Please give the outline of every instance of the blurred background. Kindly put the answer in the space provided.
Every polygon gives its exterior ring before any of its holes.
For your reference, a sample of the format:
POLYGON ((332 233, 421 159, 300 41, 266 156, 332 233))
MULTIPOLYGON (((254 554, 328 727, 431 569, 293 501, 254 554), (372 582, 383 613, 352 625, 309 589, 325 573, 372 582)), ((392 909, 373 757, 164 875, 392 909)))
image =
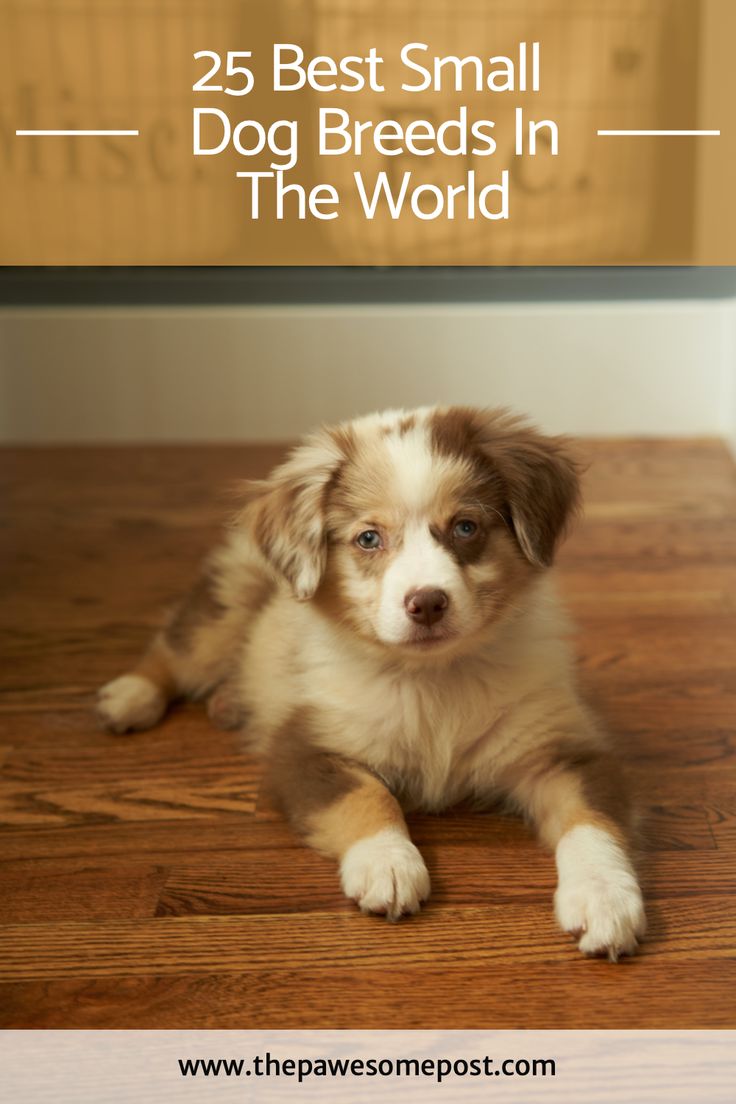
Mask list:
MULTIPOLYGON (((508 405, 527 412, 549 430, 585 435, 736 436, 736 269, 693 266, 736 228, 731 208, 736 183, 724 169, 723 151, 733 146, 724 81, 734 73, 721 0, 528 0, 511 5, 493 0, 392 0, 280 0, 267 8, 247 0, 141 0, 121 6, 98 0, 0 0, 0 177, 4 191, 0 217, 0 432, 2 442, 284 441, 316 424, 379 408, 441 402, 508 405), (388 232, 345 211, 339 222, 276 226, 243 218, 243 198, 226 157, 195 162, 191 155, 192 47, 249 48, 264 57, 276 40, 302 42, 307 53, 345 54, 359 43, 378 42, 388 58, 413 38, 441 44, 445 51, 509 52, 525 38, 543 40, 545 108, 563 123, 565 158, 527 162, 514 181, 515 214, 503 233, 473 224, 438 224, 399 220, 388 232), (597 140, 595 126, 709 126, 724 125, 721 139, 597 140), (140 139, 16 139, 11 130, 52 123, 68 127, 140 125, 140 139), (248 255, 290 264, 242 265, 248 255), (441 264, 449 248, 456 266, 441 264)), ((439 119, 456 113, 461 98, 445 93, 412 101, 412 114, 439 119)), ((229 103, 230 112, 267 118, 270 106, 256 95, 246 105, 229 103)), ((288 113, 314 115, 315 99, 288 96, 288 113)), ((445 157, 421 169, 435 180, 455 169, 445 157)), ((361 102, 361 113, 396 115, 401 106, 361 102)), ((478 109, 503 113, 506 101, 486 98, 478 109)), ((330 171, 350 175, 354 164, 337 158, 330 171)), ((306 178, 323 170, 305 158, 306 178)))
POLYGON ((0 440, 6 443, 177 442, 287 441, 318 423, 382 408, 440 402, 511 406, 531 415, 548 430, 595 436, 716 436, 736 442, 736 269, 370 269, 219 269, 5 270, 0 276, 0 440))
MULTIPOLYGON (((736 260, 730 198, 736 186, 736 147, 732 124, 736 97, 730 45, 736 32, 736 10, 730 0, 457 0, 277 0, 142 0, 120 5, 102 0, 0 0, 0 163, 5 201, 0 209, 0 259, 10 264, 191 265, 283 264, 398 265, 719 264, 736 260), (340 217, 334 221, 276 221, 268 188, 259 222, 248 219, 248 185, 233 174, 240 170, 268 170, 274 157, 267 152, 247 158, 228 150, 215 157, 192 155, 193 110, 221 109, 231 121, 293 119, 299 126, 299 158, 287 177, 307 188, 328 180, 341 194, 340 217), (353 120, 424 120, 435 129, 465 108, 470 119, 494 119, 498 148, 493 156, 379 156, 368 137, 361 156, 318 157, 315 128, 319 107, 343 108, 353 120), (369 183, 384 169, 395 189, 410 169, 413 185, 460 185, 473 169, 479 190, 510 170, 510 221, 492 224, 480 218, 422 221, 408 215, 394 220, 381 210, 372 221, 365 219, 352 178, 357 169, 369 183), (540 91, 495 93, 475 89, 472 68, 463 71, 462 92, 446 71, 440 90, 402 93, 401 82, 418 78, 398 61, 403 44, 427 43, 426 57, 510 57, 518 84, 520 43, 540 43, 540 91), (384 93, 319 93, 311 89, 273 93, 272 58, 274 42, 299 43, 306 58, 379 52, 384 93), (207 67, 193 56, 206 48, 225 54, 248 47, 255 88, 245 97, 192 89, 207 67), (559 153, 554 157, 543 129, 536 157, 515 156, 516 108, 528 119, 554 119, 559 129, 559 153), (723 128, 721 139, 599 138, 597 129, 714 129, 723 128), (17 137, 15 128, 138 128, 136 136, 17 137)), ((217 144, 223 130, 219 123, 212 134, 205 125, 205 144, 217 144)))

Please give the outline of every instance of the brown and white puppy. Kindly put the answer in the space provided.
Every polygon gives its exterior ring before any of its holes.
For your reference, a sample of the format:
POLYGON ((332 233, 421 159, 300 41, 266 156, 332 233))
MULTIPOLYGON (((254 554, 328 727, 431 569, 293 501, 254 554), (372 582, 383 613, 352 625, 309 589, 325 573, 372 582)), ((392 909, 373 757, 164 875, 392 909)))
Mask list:
POLYGON ((245 710, 248 734, 263 757, 270 783, 294 826, 312 846, 338 860, 344 892, 364 909, 394 918, 417 911, 431 890, 427 869, 407 830, 403 811, 418 808, 435 811, 462 800, 503 799, 533 822, 543 842, 555 852, 559 878, 554 907, 561 928, 580 936, 580 950, 613 958, 633 952, 645 927, 643 904, 629 852, 630 813, 607 741, 578 695, 561 612, 547 570, 578 499, 578 478, 564 441, 544 436, 508 413, 456 408, 430 408, 376 415, 322 430, 302 443, 268 479, 249 488, 250 500, 230 537, 208 562, 204 575, 134 670, 101 689, 99 709, 106 726, 117 732, 153 726, 176 696, 210 697, 211 711, 232 720, 245 710))

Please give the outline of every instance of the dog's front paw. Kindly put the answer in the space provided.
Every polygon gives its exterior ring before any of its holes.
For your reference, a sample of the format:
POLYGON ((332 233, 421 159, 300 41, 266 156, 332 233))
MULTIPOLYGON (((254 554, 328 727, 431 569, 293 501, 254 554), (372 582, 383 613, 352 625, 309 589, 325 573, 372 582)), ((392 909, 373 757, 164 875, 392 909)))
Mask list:
POLYGON ((562 929, 579 937, 579 948, 585 955, 604 955, 616 962, 620 956, 634 954, 639 941, 647 928, 641 892, 632 866, 625 852, 607 831, 588 825, 580 825, 565 835, 557 847, 559 882, 555 898, 555 914, 562 929))
POLYGON ((358 842, 348 849, 341 862, 341 882, 345 894, 356 902, 362 911, 381 914, 393 921, 404 915, 417 913, 431 891, 429 875, 421 855, 415 845, 403 834, 393 827, 358 842))
POLYGON ((103 686, 98 693, 97 704, 97 713, 104 727, 110 731, 118 734, 130 731, 140 731, 153 727, 161 718, 165 712, 167 703, 164 694, 152 681, 142 675, 128 674, 117 678, 103 686))

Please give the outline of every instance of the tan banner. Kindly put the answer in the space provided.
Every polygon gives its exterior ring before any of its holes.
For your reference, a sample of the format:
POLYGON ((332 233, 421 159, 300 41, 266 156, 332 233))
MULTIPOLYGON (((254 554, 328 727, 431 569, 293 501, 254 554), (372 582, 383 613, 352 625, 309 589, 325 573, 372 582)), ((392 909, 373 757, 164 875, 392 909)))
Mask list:
POLYGON ((736 4, 727 0, 305 0, 0 0, 0 261, 5 264, 414 265, 736 264, 736 68, 730 55, 736 36, 736 4))

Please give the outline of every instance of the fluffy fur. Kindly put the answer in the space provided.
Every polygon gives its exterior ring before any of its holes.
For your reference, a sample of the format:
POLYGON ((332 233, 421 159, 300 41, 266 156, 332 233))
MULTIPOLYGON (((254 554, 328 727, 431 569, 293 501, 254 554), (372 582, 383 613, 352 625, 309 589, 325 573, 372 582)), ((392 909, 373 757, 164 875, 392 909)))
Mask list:
POLYGON ((211 716, 229 725, 243 724, 265 764, 268 781, 294 827, 313 846, 339 861, 343 888, 364 910, 396 917, 417 911, 429 894, 429 876, 404 822, 405 809, 441 810, 462 799, 505 800, 534 824, 543 842, 556 852, 559 879, 555 910, 562 929, 576 932, 583 952, 617 957, 633 951, 645 927, 642 901, 629 852, 630 811, 606 739, 577 694, 565 622, 548 572, 558 542, 578 502, 578 476, 565 441, 547 437, 506 412, 429 408, 371 416, 318 432, 301 444, 267 480, 249 486, 247 503, 231 535, 209 560, 201 579, 133 671, 102 688, 99 709, 106 726, 117 732, 151 726, 176 696, 209 697, 211 716))

